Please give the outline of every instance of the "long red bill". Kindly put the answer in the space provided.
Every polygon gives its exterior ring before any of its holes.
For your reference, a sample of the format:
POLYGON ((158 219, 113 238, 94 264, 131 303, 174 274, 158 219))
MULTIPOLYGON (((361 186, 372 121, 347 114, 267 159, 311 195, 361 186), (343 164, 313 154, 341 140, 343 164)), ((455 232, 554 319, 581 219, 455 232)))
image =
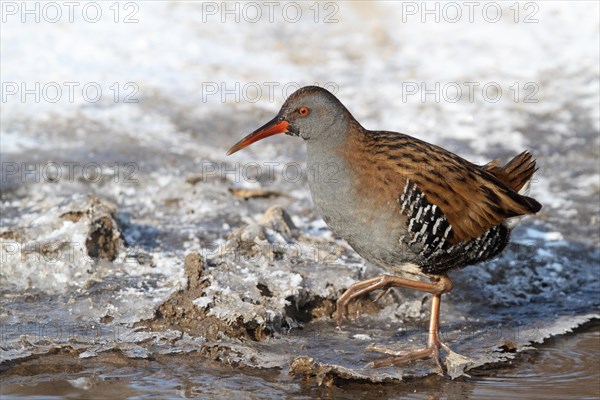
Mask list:
POLYGON ((246 147, 255 142, 265 138, 273 135, 287 132, 287 128, 290 124, 286 121, 278 121, 278 116, 257 130, 245 137, 233 146, 228 150, 227 155, 230 155, 246 147))

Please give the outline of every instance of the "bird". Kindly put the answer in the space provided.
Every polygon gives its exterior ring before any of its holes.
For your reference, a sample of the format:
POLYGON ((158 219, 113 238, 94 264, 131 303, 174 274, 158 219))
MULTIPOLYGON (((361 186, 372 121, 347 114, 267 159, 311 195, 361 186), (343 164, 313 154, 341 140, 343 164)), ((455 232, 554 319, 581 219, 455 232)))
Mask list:
POLYGON ((491 259, 499 254, 508 244, 511 231, 522 218, 539 211, 543 205, 528 195, 533 175, 537 170, 536 161, 530 151, 524 151, 504 165, 495 160, 483 165, 475 164, 443 148, 403 133, 365 129, 333 93, 319 86, 305 86, 291 94, 273 119, 239 141, 227 151, 230 155, 264 138, 282 133, 303 139, 307 146, 308 182, 314 205, 322 218, 334 233, 343 239, 364 259, 383 268, 384 274, 352 284, 337 300, 335 315, 338 325, 347 317, 348 305, 359 297, 379 289, 386 290, 393 287, 406 288, 432 294, 431 310, 427 344, 418 350, 395 350, 373 345, 368 350, 384 353, 386 357, 369 363, 369 367, 401 366, 418 360, 432 358, 441 370, 440 349, 450 353, 452 349, 440 340, 439 327, 441 296, 451 291, 453 284, 448 275, 450 271, 491 259))

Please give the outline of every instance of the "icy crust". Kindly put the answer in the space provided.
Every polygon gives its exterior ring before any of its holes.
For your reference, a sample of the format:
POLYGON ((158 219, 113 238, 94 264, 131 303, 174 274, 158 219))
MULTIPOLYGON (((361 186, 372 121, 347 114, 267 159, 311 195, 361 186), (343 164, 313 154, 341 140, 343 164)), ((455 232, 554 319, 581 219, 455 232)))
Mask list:
POLYGON ((141 247, 126 243, 117 214, 118 207, 110 201, 91 195, 75 194, 54 203, 48 201, 29 209, 20 222, 9 227, 3 227, 0 233, 0 248, 2 259, 0 274, 2 289, 6 299, 19 299, 18 293, 37 299, 50 298, 59 300, 48 313, 30 313, 27 309, 20 310, 20 306, 5 308, 1 317, 3 323, 30 324, 59 324, 63 318, 65 323, 80 321, 87 323, 101 320, 104 316, 117 323, 133 323, 153 315, 154 309, 164 301, 183 280, 182 261, 168 252, 164 252, 150 256, 141 247))
POLYGON ((241 318, 244 322, 252 321, 278 331, 283 327, 298 327, 298 322, 292 316, 314 299, 335 299, 341 292, 344 286, 354 282, 351 278, 337 279, 341 268, 356 272, 363 268, 360 260, 353 256, 354 265, 342 266, 338 260, 342 253, 350 253, 347 249, 316 237, 311 237, 298 230, 287 213, 279 206, 273 206, 257 221, 233 231, 225 244, 214 258, 208 259, 208 264, 214 267, 207 269, 206 279, 209 284, 204 290, 204 295, 193 301, 197 306, 208 309, 208 313, 228 322, 232 322, 241 318))
MULTIPOLYGON (((439 372, 433 363, 423 362, 401 368, 370 369, 364 366, 378 356, 364 351, 370 343, 404 349, 420 347, 425 343, 429 296, 403 291, 392 292, 374 303, 366 296, 350 308, 350 316, 360 315, 359 319, 346 321, 340 329, 331 320, 336 298, 353 282, 382 273, 378 268, 364 265, 356 255, 342 243, 335 243, 311 234, 320 224, 305 224, 302 218, 292 218, 282 206, 271 206, 265 213, 234 229, 219 248, 206 257, 189 251, 182 266, 179 254, 139 254, 130 262, 117 253, 97 252, 99 245, 112 237, 121 249, 127 248, 112 204, 93 196, 75 196, 70 200, 39 212, 46 217, 4 231, 6 235, 28 238, 34 231, 41 237, 82 238, 98 242, 85 248, 105 258, 87 256, 86 268, 96 271, 86 279, 75 279, 52 301, 62 305, 57 310, 52 303, 36 305, 36 312, 46 313, 46 319, 34 321, 17 294, 4 299, 2 362, 6 363, 38 357, 61 348, 69 349, 83 359, 108 351, 118 351, 130 358, 151 358, 153 354, 183 354, 194 351, 226 363, 257 368, 280 368, 294 375, 310 377, 325 385, 339 379, 381 382, 424 376, 439 372), (104 236, 92 234, 98 218, 111 218, 113 230, 103 230, 104 236), (62 230, 64 218, 76 219, 69 236, 48 233, 62 230), (168 276, 174 268, 179 274, 168 276)), ((455 350, 442 358, 450 377, 458 377, 477 367, 509 360, 552 335, 561 334, 600 315, 589 312, 589 299, 575 291, 575 285, 591 291, 585 269, 574 265, 567 271, 556 266, 566 255, 551 253, 564 251, 561 234, 532 225, 515 241, 532 240, 545 250, 536 249, 530 241, 523 245, 529 258, 518 260, 520 248, 511 247, 497 261, 452 274, 457 287, 442 302, 442 338, 455 350), (541 304, 554 298, 562 301, 552 309, 560 316, 548 315, 545 308, 529 304, 534 299, 541 304), (568 275, 574 283, 566 285, 568 275)), ((44 263, 29 266, 30 275, 35 275, 33 268, 48 274, 46 285, 23 287, 28 293, 45 292, 37 298, 55 294, 63 273, 49 274, 44 263)), ((20 282, 21 276, 4 272, 9 283, 14 275, 14 287, 20 282)))
POLYGON ((94 258, 101 260, 121 262, 125 255, 125 248, 117 223, 114 218, 117 209, 115 205, 92 196, 73 195, 46 209, 38 210, 21 215, 23 221, 9 229, 3 228, 0 234, 0 245, 2 249, 2 265, 0 276, 4 283, 4 289, 41 291, 52 294, 64 292, 83 284, 94 276, 98 279, 111 272, 94 262, 94 258))

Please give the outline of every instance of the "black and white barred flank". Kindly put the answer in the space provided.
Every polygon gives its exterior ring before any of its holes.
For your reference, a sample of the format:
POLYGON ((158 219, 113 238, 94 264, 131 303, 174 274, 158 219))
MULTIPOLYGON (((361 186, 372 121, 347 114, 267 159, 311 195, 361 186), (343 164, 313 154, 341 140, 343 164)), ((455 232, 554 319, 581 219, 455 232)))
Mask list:
POLYGON ((407 233, 400 238, 419 258, 418 263, 425 274, 439 274, 444 273, 451 269, 489 259, 501 252, 508 243, 510 231, 504 224, 494 226, 487 230, 484 234, 477 238, 457 243, 452 243, 453 236, 452 227, 438 206, 430 204, 414 183, 407 181, 403 192, 398 201, 401 207, 400 212, 407 217, 407 233))

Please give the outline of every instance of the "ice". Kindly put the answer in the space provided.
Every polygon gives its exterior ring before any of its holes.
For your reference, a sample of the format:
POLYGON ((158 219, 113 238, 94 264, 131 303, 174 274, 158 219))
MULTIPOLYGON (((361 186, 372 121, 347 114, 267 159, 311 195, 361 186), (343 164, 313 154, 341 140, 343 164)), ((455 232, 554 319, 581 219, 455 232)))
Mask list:
POLYGON ((598 156, 599 135, 598 4, 540 3, 536 24, 513 23, 509 3, 501 4, 504 17, 497 23, 422 23, 418 17, 403 21, 401 3, 339 2, 338 23, 316 24, 309 17, 293 25, 269 22, 228 24, 216 17, 204 23, 200 2, 140 2, 139 22, 127 25, 105 19, 97 23, 22 23, 17 18, 2 25, 2 82, 25 82, 30 89, 37 82, 96 82, 103 90, 102 100, 91 103, 78 94, 72 102, 65 95, 56 103, 11 97, 2 102, 1 149, 2 164, 0 237, 2 297, 2 364, 70 347, 84 360, 115 349, 131 359, 198 351, 221 362, 260 368, 274 368, 315 377, 322 383, 335 378, 380 382, 436 373, 433 365, 381 370, 365 370, 367 342, 416 347, 426 329, 430 296, 400 290, 392 291, 374 303, 367 296, 351 306, 351 315, 361 315, 338 329, 332 321, 336 298, 353 283, 385 272, 365 262, 327 227, 314 210, 305 175, 293 182, 285 172, 293 162, 305 169, 305 149, 299 138, 275 137, 226 158, 226 148, 273 117, 292 88, 310 84, 328 85, 366 128, 397 130, 443 146, 479 164, 497 158, 505 161, 518 152, 529 148, 538 160, 539 169, 530 194, 545 206, 538 215, 523 220, 507 250, 498 259, 451 273, 456 288, 442 302, 442 329, 456 353, 444 359, 452 377, 468 372, 469 368, 512 360, 515 354, 502 350, 510 340, 517 353, 551 336, 565 333, 598 315, 598 156), (462 88, 462 97, 455 102, 422 95, 436 85, 462 88), (255 82, 263 91, 256 101, 222 92, 255 82), (251 162, 265 168, 274 161, 273 178, 251 179, 243 170, 251 162), (480 88, 491 83, 501 86, 502 95, 497 102, 486 101, 480 88), (49 162, 58 163, 64 175, 55 183, 42 173, 49 162), (83 173, 92 163, 100 166, 100 179, 92 180, 83 173), (480 84, 471 101, 464 82, 480 84), (134 102, 125 102, 128 82, 135 91, 134 102), (24 168, 38 163, 37 175, 25 174, 24 168), (71 180, 65 163, 77 163, 71 180), (219 92, 208 96, 206 86, 215 84, 219 92), (265 83, 278 83, 270 98, 265 83), (111 86, 117 82, 121 91, 116 100, 111 86), (408 95, 409 85, 418 85, 417 94, 408 95))
POLYGON ((552 241, 562 241, 563 239, 563 235, 559 232, 542 232, 538 230, 532 229, 531 228, 526 230, 526 236, 529 238, 536 239, 540 239, 551 242, 552 241))

